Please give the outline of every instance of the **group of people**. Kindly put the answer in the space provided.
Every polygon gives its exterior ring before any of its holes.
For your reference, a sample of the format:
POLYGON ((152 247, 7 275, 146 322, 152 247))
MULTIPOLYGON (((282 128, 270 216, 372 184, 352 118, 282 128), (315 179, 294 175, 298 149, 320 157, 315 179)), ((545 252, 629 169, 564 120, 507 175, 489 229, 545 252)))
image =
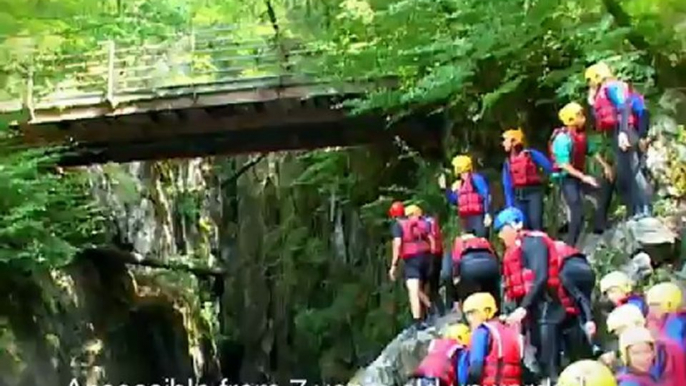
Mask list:
POLYGON ((569 103, 558 114, 565 127, 554 130, 550 143, 551 161, 544 153, 524 147, 524 133, 519 129, 505 131, 502 144, 507 154, 503 169, 503 183, 506 207, 493 218, 489 215, 490 195, 486 178, 473 171, 471 158, 465 155, 454 157, 453 164, 458 181, 448 190, 445 178, 438 179, 451 203, 457 206, 464 233, 456 238, 446 259, 440 226, 436 218, 425 214, 419 206, 394 202, 388 212, 393 220, 392 260, 388 275, 395 281, 401 260, 415 329, 425 329, 430 311, 442 313, 447 309, 461 309, 468 324, 451 326, 443 338, 435 340, 415 374, 420 383, 448 385, 516 385, 547 382, 569 386, 633 386, 673 384, 686 375, 686 360, 683 351, 686 332, 686 317, 681 312, 681 291, 673 283, 662 283, 650 289, 644 297, 632 292, 632 282, 618 270, 600 279, 600 292, 617 308, 607 317, 608 330, 619 338, 613 345, 601 348, 596 342, 596 324, 593 318, 591 298, 596 285, 596 276, 585 255, 575 247, 581 230, 583 195, 600 193, 605 207, 597 210, 594 231, 604 230, 611 191, 617 187, 631 216, 640 219, 650 215, 650 196, 640 159, 647 146, 647 112, 642 98, 629 85, 614 78, 607 65, 600 63, 586 69, 586 76, 597 129, 611 136, 614 149, 614 169, 598 153, 594 157, 603 169, 602 183, 585 172, 586 155, 590 154, 585 132, 586 120, 583 107, 577 103, 569 103), (555 240, 542 230, 543 199, 542 178, 539 168, 557 176, 570 213, 568 231, 564 240, 555 240), (501 259, 487 237, 490 225, 506 248, 501 259), (449 302, 442 303, 437 291, 444 284, 449 302), (565 360, 573 363, 561 372, 565 360))

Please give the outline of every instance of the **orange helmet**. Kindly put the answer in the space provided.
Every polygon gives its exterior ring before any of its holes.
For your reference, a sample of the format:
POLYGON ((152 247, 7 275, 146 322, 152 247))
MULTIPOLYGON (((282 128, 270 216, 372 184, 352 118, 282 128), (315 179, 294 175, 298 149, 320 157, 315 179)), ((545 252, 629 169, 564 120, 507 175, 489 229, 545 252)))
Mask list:
POLYGON ((404 216, 405 209, 403 203, 399 201, 394 201, 390 207, 388 212, 389 216, 393 218, 400 217, 404 216))

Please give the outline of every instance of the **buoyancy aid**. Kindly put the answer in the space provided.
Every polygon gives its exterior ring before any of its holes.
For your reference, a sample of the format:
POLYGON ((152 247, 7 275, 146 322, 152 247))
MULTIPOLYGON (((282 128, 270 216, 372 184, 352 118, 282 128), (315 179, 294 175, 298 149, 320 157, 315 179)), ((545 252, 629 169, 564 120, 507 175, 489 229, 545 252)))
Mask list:
POLYGON ((420 254, 430 252, 430 244, 429 239, 431 231, 429 222, 422 218, 403 218, 398 221, 402 231, 402 240, 400 254, 400 258, 406 258, 420 254))
POLYGON ((516 188, 539 185, 541 184, 541 177, 539 173, 537 164, 534 161, 529 151, 525 149, 515 154, 511 154, 508 159, 511 178, 514 189, 516 188))
POLYGON ((671 341, 683 347, 686 343, 684 340, 685 336, 674 336, 669 334, 672 332, 665 330, 674 319, 686 320, 686 311, 680 310, 681 311, 672 312, 662 316, 661 318, 657 318, 649 313, 646 319, 647 326, 652 332, 658 336, 671 341))
POLYGON ((430 226, 430 233, 434 238, 435 242, 434 244, 434 248, 430 250, 430 253, 436 255, 443 255, 443 242, 441 229, 437 219, 435 217, 427 216, 426 215, 426 219, 430 226))
MULTIPOLYGON (((633 92, 631 88, 627 83, 617 80, 612 80, 603 83, 600 87, 595 95, 593 106, 597 129, 601 131, 612 131, 616 129, 621 117, 619 111, 614 105, 610 99, 608 93, 608 87, 611 85, 617 85, 623 90, 626 97, 627 108, 630 108, 631 98, 633 92)), ((631 113, 628 116, 628 126, 635 129, 637 121, 635 114, 631 113)))
POLYGON ((558 255, 557 247, 554 241, 545 233, 538 231, 520 231, 517 239, 516 246, 507 249, 503 259, 503 275, 505 282, 505 296, 510 300, 518 302, 525 297, 533 285, 535 273, 531 269, 524 267, 522 252, 522 242, 525 237, 541 237, 546 245, 548 250, 548 270, 547 287, 550 294, 556 295, 568 314, 578 314, 578 310, 573 301, 566 292, 560 282, 559 274, 561 265, 561 261, 558 255))
POLYGON ((495 259, 496 254, 492 247, 490 243, 486 238, 480 237, 475 237, 464 239, 458 236, 454 241, 452 251, 452 260, 455 264, 459 264, 462 256, 471 251, 484 251, 490 253, 495 259))
POLYGON ((661 351, 664 353, 666 362, 659 384, 666 386, 677 386, 682 384, 684 379, 686 379, 686 357, 680 346, 676 343, 662 337, 658 337, 656 341, 656 351, 661 351))
POLYGON ((468 173, 464 179, 463 177, 462 183, 458 191, 458 214, 460 217, 464 217, 476 215, 480 215, 484 213, 484 200, 474 186, 472 173, 468 173))
POLYGON ((586 155, 588 148, 587 137, 585 131, 580 131, 569 129, 565 127, 554 129, 549 142, 549 152, 550 156, 553 161, 553 172, 560 172, 561 169, 555 160, 555 158, 552 147, 553 141, 555 140, 556 136, 562 133, 566 133, 569 135, 572 142, 572 146, 571 163, 574 168, 582 172, 585 170, 586 159, 586 155))
POLYGON ((634 372, 627 369, 617 374, 616 378, 620 386, 622 382, 629 382, 634 383, 640 386, 658 386, 659 383, 654 380, 651 374, 639 374, 634 372))
POLYGON ((523 350, 521 346, 520 334, 513 328, 499 321, 490 321, 483 324, 488 330, 490 337, 489 350, 485 360, 482 378, 480 384, 486 386, 518 386, 522 384, 522 370, 521 363, 523 350))
POLYGON ((456 381, 456 376, 454 363, 456 356, 464 347, 455 340, 442 338, 433 340, 430 345, 428 353, 420 363, 418 367, 413 374, 415 377, 436 378, 448 385, 454 385, 456 381))

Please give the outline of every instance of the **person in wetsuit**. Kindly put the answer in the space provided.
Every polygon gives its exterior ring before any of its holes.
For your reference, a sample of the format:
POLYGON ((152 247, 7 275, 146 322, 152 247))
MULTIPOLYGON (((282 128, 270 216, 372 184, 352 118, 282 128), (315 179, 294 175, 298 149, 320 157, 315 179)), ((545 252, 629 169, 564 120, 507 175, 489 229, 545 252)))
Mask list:
POLYGON ((614 162, 617 188, 630 216, 637 219, 651 216, 651 200, 652 188, 649 184, 641 159, 641 153, 646 151, 648 140, 648 116, 643 97, 634 90, 626 83, 615 78, 607 63, 600 62, 588 67, 585 72, 585 78, 589 86, 588 101, 594 112, 596 127, 599 132, 610 135, 614 156, 614 162))
POLYGON ((586 118, 582 106, 575 102, 566 105, 560 110, 558 115, 564 126, 554 130, 551 136, 550 147, 551 156, 554 162, 554 177, 559 183, 564 201, 567 205, 570 214, 567 233, 563 241, 572 246, 576 245, 583 226, 584 198, 589 196, 596 207, 593 224, 593 233, 600 234, 605 230, 609 205, 603 198, 608 189, 612 189, 611 182, 613 178, 613 173, 611 167, 600 154, 589 146, 585 129, 586 118), (602 167, 604 177, 599 181, 591 175, 586 174, 587 159, 589 155, 593 155, 593 159, 602 167))
POLYGON ((516 329, 505 324, 496 317, 497 307, 494 298, 488 293, 476 293, 469 296, 463 303, 463 312, 473 332, 469 348, 468 385, 499 386, 522 386, 523 369, 522 362, 522 338, 516 329))
POLYGON ((541 376, 554 384, 559 373, 562 336, 560 326, 567 318, 568 310, 574 308, 574 302, 561 285, 559 260, 554 241, 545 233, 538 231, 523 231, 524 214, 516 208, 507 208, 498 214, 494 222, 494 227, 505 246, 506 250, 502 260, 503 279, 505 280, 505 295, 507 299, 517 304, 517 308, 506 318, 509 324, 524 324, 532 343, 537 349, 536 358, 542 370, 541 376))
POLYGON ((453 299, 458 302, 462 302, 469 296, 478 292, 486 292, 492 295, 496 301, 496 305, 500 307, 501 301, 500 287, 501 283, 499 262, 497 255, 489 241, 485 238, 476 236, 471 234, 465 234, 455 238, 452 250, 453 276, 457 281, 455 292, 453 299))
POLYGON ((655 285, 647 290, 645 298, 648 306, 647 324, 648 328, 656 334, 672 341, 681 347, 682 350, 686 350, 686 312, 682 307, 682 292, 677 284, 670 282, 663 282, 655 285))
POLYGON ((479 173, 473 170, 472 158, 467 155, 458 155, 453 158, 452 163, 454 169, 454 173, 457 179, 450 189, 447 188, 445 178, 443 175, 439 178, 439 187, 444 190, 449 203, 457 207, 457 212, 463 231, 474 234, 479 237, 487 237, 487 229, 491 222, 491 218, 489 213, 490 203, 490 194, 488 184, 485 178, 479 173))
POLYGON ((427 326, 424 320, 426 313, 422 303, 423 298, 428 302, 428 298, 423 288, 428 279, 430 267, 430 252, 434 246, 435 241, 431 234, 430 224, 422 217, 419 208, 415 206, 410 206, 404 210, 412 215, 403 217, 398 216, 401 207, 398 203, 394 203, 388 213, 395 219, 392 229, 393 240, 392 249, 392 259, 388 274, 391 280, 395 282, 398 264, 402 260, 404 264, 403 270, 410 306, 415 328, 421 330, 427 326))
POLYGON ((543 230, 543 178, 539 168, 549 175, 552 173, 552 162, 542 153, 532 148, 525 148, 524 141, 524 132, 520 129, 512 129, 504 132, 502 145, 507 155, 502 170, 502 184, 507 207, 517 207, 524 215, 524 228, 532 230, 543 230))

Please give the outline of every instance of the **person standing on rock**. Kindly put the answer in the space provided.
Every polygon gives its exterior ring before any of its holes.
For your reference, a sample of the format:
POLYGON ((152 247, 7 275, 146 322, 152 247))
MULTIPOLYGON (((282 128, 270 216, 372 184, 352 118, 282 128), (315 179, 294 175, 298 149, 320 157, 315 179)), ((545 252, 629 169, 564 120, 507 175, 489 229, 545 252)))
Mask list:
POLYGON ((443 263, 443 239, 440 225, 436 216, 423 215, 424 219, 428 222, 431 228, 431 234, 435 241, 433 247, 430 251, 429 276, 425 291, 428 295, 428 300, 433 314, 439 316, 445 312, 445 306, 440 298, 439 291, 441 280, 441 271, 443 263))
POLYGON ((569 210, 570 216, 567 235, 564 239, 565 243, 574 246, 577 242, 583 227, 584 197, 590 196, 596 204, 596 209, 594 218, 593 233, 600 234, 605 230, 609 203, 607 199, 611 193, 611 182, 613 178, 611 167, 598 152, 592 151, 587 140, 585 129, 586 118, 582 106, 575 102, 566 105, 560 110, 558 115, 564 126, 553 131, 550 142, 550 151, 553 161, 554 176, 559 182, 563 198, 569 210), (593 176, 586 174, 586 160, 589 155, 593 155, 595 160, 603 169, 604 178, 599 183, 593 176))
POLYGON ((446 180, 444 175, 440 176, 438 182, 440 188, 446 191, 446 196, 450 204, 457 206, 457 212, 460 219, 463 231, 474 234, 479 237, 487 237, 487 229, 491 222, 491 218, 489 213, 490 203, 490 194, 488 184, 485 178, 480 174, 474 171, 471 157, 467 155, 458 155, 453 158, 452 163, 455 175, 458 179, 453 184, 451 188, 447 190, 446 180))
POLYGON ((517 207, 524 215, 524 228, 531 230, 543 230, 543 179, 539 167, 549 176, 552 172, 552 163, 544 154, 534 149, 524 147, 524 132, 520 128, 504 131, 502 145, 507 155, 502 170, 502 178, 503 190, 507 207, 517 207))
POLYGON ((561 286, 560 290, 565 292, 574 300, 574 304, 567 304, 565 308, 567 314, 563 323, 560 327, 562 334, 567 356, 573 361, 591 358, 593 354, 593 339, 596 333, 596 325, 593 320, 592 309, 592 294, 595 286, 596 276, 585 255, 577 249, 561 241, 557 240, 555 244, 559 261, 561 286))
POLYGON ((463 303, 462 310, 472 330, 472 337, 469 347, 468 385, 499 386, 519 386, 523 384, 522 379, 523 375, 522 356, 523 349, 521 337, 517 330, 501 322, 496 316, 498 309, 494 298, 488 293, 481 292, 470 295, 463 303))
POLYGON ((486 292, 492 295, 496 302, 497 307, 501 305, 500 286, 501 281, 499 263, 497 255, 489 241, 483 237, 478 237, 472 234, 465 234, 455 238, 452 250, 452 257, 453 277, 458 279, 455 293, 451 294, 454 301, 458 302, 462 302, 469 296, 475 293, 482 292, 486 292))
POLYGON ((421 215, 421 209, 415 205, 409 205, 401 215, 402 203, 395 202, 391 207, 389 215, 396 220, 392 228, 393 241, 392 246, 392 260, 388 275, 392 281, 396 281, 396 272, 400 259, 404 264, 404 275, 414 326, 418 329, 424 329, 426 325, 423 319, 426 314, 422 306, 422 298, 428 298, 423 291, 423 286, 428 280, 430 264, 430 251, 435 248, 435 241, 431 233, 430 225, 421 215))
POLYGON ((626 206, 628 214, 634 219, 639 219, 651 216, 651 189, 644 171, 641 160, 641 153, 646 151, 648 143, 647 136, 648 132, 647 111, 642 96, 633 90, 630 85, 615 78, 608 64, 600 62, 587 68, 584 75, 589 87, 588 92, 588 101, 594 111, 596 127, 601 133, 610 134, 614 157, 615 172, 617 178, 616 187, 626 206))
POLYGON ((633 283, 630 277, 625 273, 621 271, 613 271, 602 277, 599 284, 601 294, 610 302, 613 307, 617 307, 626 304, 633 304, 642 312, 644 316, 648 314, 648 306, 643 296, 633 292, 633 283))
POLYGON ((467 377, 467 347, 470 341, 471 331, 467 325, 460 323, 448 327, 442 337, 431 341, 427 354, 420 363, 417 369, 413 372, 412 377, 416 382, 412 382, 413 386, 445 386, 466 385, 467 377))
POLYGON ((562 336, 560 326, 567 317, 568 311, 574 307, 574 303, 562 286, 560 276, 560 262, 554 241, 546 234, 540 231, 529 231, 523 230, 524 214, 516 208, 506 208, 496 216, 494 227, 506 248, 502 261, 503 278, 505 282, 505 295, 508 300, 517 304, 517 308, 507 317, 508 323, 519 325, 526 319, 525 327, 533 345, 537 350, 537 360, 542 370, 542 376, 555 384, 559 372, 562 336))

